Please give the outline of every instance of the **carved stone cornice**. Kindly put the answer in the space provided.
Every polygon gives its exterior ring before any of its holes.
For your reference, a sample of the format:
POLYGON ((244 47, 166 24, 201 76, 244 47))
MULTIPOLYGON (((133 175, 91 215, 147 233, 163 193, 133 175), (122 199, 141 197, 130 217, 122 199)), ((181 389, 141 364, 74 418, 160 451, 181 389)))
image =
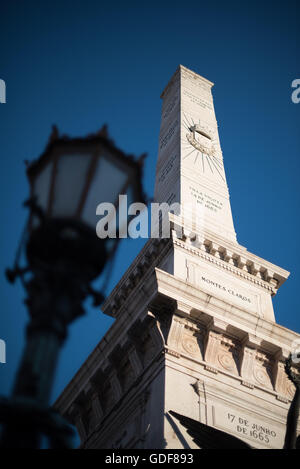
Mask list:
POLYGON ((256 344, 263 343, 263 348, 267 351, 274 353, 281 349, 284 351, 290 350, 292 342, 300 336, 297 333, 262 318, 259 318, 247 311, 236 306, 227 306, 226 302, 220 299, 215 299, 192 284, 188 284, 183 280, 157 268, 155 268, 158 294, 162 294, 180 303, 184 300, 185 307, 184 312, 185 316, 208 323, 215 320, 224 328, 232 330, 237 337, 244 337, 246 341, 252 339, 256 344))
POLYGON ((83 408, 75 402, 73 402, 70 406, 68 413, 69 420, 75 425, 78 431, 81 441, 84 441, 87 435, 87 429, 85 425, 83 415, 84 415, 83 408))
POLYGON ((95 392, 92 396, 92 406, 93 412, 95 416, 97 421, 100 421, 102 418, 104 414, 101 404, 99 396, 99 394, 95 392))
MULTIPOLYGON (((250 371, 254 369, 256 357, 267 363, 264 355, 257 355, 257 350, 264 354, 263 348, 273 355, 274 363, 269 365, 274 367, 274 380, 276 384, 276 375, 275 360, 288 352, 289 345, 298 335, 273 323, 255 317, 238 308, 231 308, 229 312, 222 306, 219 314, 215 304, 211 304, 204 298, 208 296, 191 285, 187 285, 185 281, 163 271, 155 269, 156 282, 155 293, 153 297, 153 307, 151 313, 146 311, 134 319, 132 315, 120 317, 96 348, 60 398, 58 406, 63 413, 68 412, 71 405, 79 399, 89 399, 94 414, 99 421, 102 411, 104 419, 127 394, 127 387, 123 388, 119 378, 118 365, 127 358, 133 366, 135 376, 133 381, 139 380, 145 369, 151 365, 149 359, 144 364, 142 355, 146 353, 154 358, 161 350, 183 363, 190 360, 212 373, 224 374, 253 389, 257 388, 264 389, 275 396, 291 399, 291 390, 286 391, 269 386, 265 387, 264 383, 257 382, 250 371), (205 337, 205 330, 209 330, 212 337, 217 338, 219 349, 215 359, 209 360, 207 353, 204 358, 200 353, 198 333, 205 337), (164 345, 164 338, 159 329, 162 314, 173 320, 166 322, 165 328, 171 328, 171 323, 180 325, 180 344, 173 342, 169 347, 164 345), (245 348, 243 363, 244 368, 240 376, 232 368, 231 350, 239 340, 245 348), (101 389, 105 382, 111 384, 109 392, 114 394, 114 400, 106 405, 101 389), (153 345, 153 351, 147 344, 143 345, 146 335, 153 345), (253 360, 249 371, 246 366, 247 356, 253 360), (188 339, 189 343, 183 348, 183 341, 188 339), (121 327, 129 321, 124 332, 121 327), (270 348, 268 344, 268 336, 271 336, 270 348), (170 302, 172 307, 163 308, 170 302), (249 357, 248 350, 254 355, 249 357), (102 406, 102 396, 104 401, 102 406)), ((77 425, 84 425, 85 419, 77 413, 77 425)), ((257 374, 258 380, 263 377, 257 374)), ((167 329, 164 336, 168 337, 167 329)), ((83 436, 83 427, 80 428, 83 436)))
POLYGON ((125 309, 128 301, 130 301, 130 294, 136 289, 138 285, 143 279, 147 271, 151 270, 150 267, 154 268, 166 254, 166 252, 172 245, 171 238, 165 238, 161 239, 151 238, 146 244, 116 286, 102 305, 102 311, 109 316, 116 317, 120 312, 120 310, 125 309))
POLYGON ((194 246, 190 243, 173 235, 173 244, 190 253, 235 275, 263 288, 272 294, 276 294, 278 289, 286 279, 290 273, 273 265, 264 260, 254 262, 251 258, 253 255, 247 252, 248 258, 246 258, 243 250, 243 257, 239 253, 238 244, 235 250, 226 249, 223 245, 220 245, 207 239, 203 241, 198 241, 198 247, 194 246), (200 244, 207 247, 205 250, 201 249, 200 244))
POLYGON ((145 274, 161 262, 171 248, 180 248, 193 255, 202 259, 206 262, 216 266, 267 291, 270 295, 275 295, 278 289, 289 276, 288 272, 250 253, 243 246, 229 244, 226 240, 210 239, 206 236, 192 234, 194 241, 191 243, 188 237, 177 234, 173 218, 170 215, 172 234, 172 238, 154 239, 149 240, 103 304, 102 309, 105 314, 114 317, 118 316, 125 309, 132 293, 145 276, 145 274))
POLYGON ((143 370, 143 366, 139 356, 135 347, 131 347, 129 350, 128 355, 130 362, 136 378, 141 374, 143 370))

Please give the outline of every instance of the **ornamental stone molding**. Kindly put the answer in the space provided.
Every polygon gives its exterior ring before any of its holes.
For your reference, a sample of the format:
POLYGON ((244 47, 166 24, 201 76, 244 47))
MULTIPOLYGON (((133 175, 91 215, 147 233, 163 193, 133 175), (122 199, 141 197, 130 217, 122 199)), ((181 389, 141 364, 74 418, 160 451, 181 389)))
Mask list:
POLYGON ((202 321, 180 315, 178 310, 174 309, 169 322, 169 328, 166 343, 160 329, 158 320, 153 312, 148 312, 143 321, 138 319, 128 330, 129 337, 127 341, 120 337, 121 345, 116 343, 114 349, 98 363, 100 371, 89 377, 90 381, 84 385, 85 394, 90 396, 90 406, 86 407, 79 403, 85 401, 84 395, 80 392, 75 392, 72 402, 67 406, 65 413, 77 427, 83 442, 89 440, 101 422, 106 420, 115 407, 125 400, 136 386, 135 382, 140 382, 149 369, 155 365, 159 353, 164 351, 175 360, 184 360, 186 364, 190 359, 206 372, 219 376, 223 374, 232 379, 238 379, 241 384, 253 392, 257 389, 267 388, 271 391, 278 402, 288 403, 293 397, 294 387, 285 376, 282 361, 278 360, 279 352, 275 351, 273 357, 259 349, 260 340, 254 340, 250 333, 246 336, 241 334, 238 341, 236 333, 231 337, 220 332, 220 324, 207 317, 202 321), (215 323, 218 330, 213 330, 215 323))
POLYGON ((296 390, 284 371, 284 364, 299 334, 276 324, 272 298, 289 276, 289 272, 250 252, 237 242, 211 90, 213 83, 180 65, 161 95, 163 100, 154 196, 156 203, 180 203, 182 214, 169 213, 170 238, 150 238, 102 305, 103 313, 115 319, 112 325, 55 403, 55 408, 76 426, 81 440, 81 448, 129 448, 168 449, 197 448, 196 444, 179 424, 172 422, 169 411, 175 411, 243 439, 256 448, 282 448, 288 408, 296 390), (188 204, 198 208, 196 220, 192 209, 182 216, 188 204))
MULTIPOLYGON (((161 251, 163 255, 168 250, 173 249, 177 247, 199 257, 207 262, 248 281, 262 288, 273 295, 277 293, 278 289, 287 278, 288 272, 264 261, 260 265, 256 264, 259 270, 252 268, 254 261, 241 257, 236 249, 237 252, 230 255, 224 254, 223 259, 192 245, 185 241, 176 237, 176 231, 173 229, 173 237, 160 240, 156 239, 150 239, 146 244, 142 251, 113 291, 110 298, 113 298, 113 302, 109 299, 103 304, 103 310, 109 315, 115 317, 120 313, 130 299, 130 295, 137 285, 145 279, 147 273, 153 269, 153 263, 158 266, 163 256, 155 257, 161 251), (244 258, 244 263, 239 261, 244 258)), ((218 253, 220 249, 227 253, 226 247, 222 246, 218 246, 218 253)), ((207 239, 205 243, 210 243, 207 239)), ((196 240, 192 242, 196 245, 196 240)))

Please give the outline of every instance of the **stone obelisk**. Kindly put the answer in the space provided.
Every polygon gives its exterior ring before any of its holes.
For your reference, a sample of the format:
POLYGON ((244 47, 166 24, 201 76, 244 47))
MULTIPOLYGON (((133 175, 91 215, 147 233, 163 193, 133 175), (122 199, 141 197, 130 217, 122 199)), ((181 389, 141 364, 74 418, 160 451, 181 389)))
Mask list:
POLYGON ((237 241, 233 223, 224 167, 211 89, 214 84, 183 67, 179 67, 161 96, 163 101, 155 189, 155 198, 158 202, 179 203, 182 209, 186 206, 194 208, 194 220, 190 220, 206 233, 215 236, 219 236, 234 243, 237 241))
POLYGON ((80 435, 82 448, 197 448, 182 425, 169 414, 171 410, 238 437, 258 448, 279 448, 283 446, 287 412, 295 389, 284 373, 284 361, 299 338, 298 334, 275 323, 272 298, 289 275, 287 271, 251 253, 237 242, 232 215, 212 96, 212 82, 180 65, 163 92, 162 114, 155 186, 155 201, 164 204, 179 204, 179 210, 170 213, 171 237, 162 239, 150 239, 104 303, 103 312, 115 318, 115 322, 57 400, 56 408, 76 425, 80 435))

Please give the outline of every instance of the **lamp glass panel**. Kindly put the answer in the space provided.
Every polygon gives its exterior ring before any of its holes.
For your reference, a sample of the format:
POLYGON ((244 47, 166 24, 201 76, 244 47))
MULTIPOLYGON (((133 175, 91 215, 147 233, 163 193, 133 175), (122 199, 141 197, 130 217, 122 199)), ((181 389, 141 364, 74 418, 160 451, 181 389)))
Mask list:
POLYGON ((50 189, 51 180, 53 165, 53 161, 50 161, 41 171, 35 179, 33 185, 33 195, 36 196, 38 206, 45 212, 47 211, 50 189))
POLYGON ((96 215, 96 209, 99 204, 103 202, 107 202, 112 203, 115 207, 117 212, 118 197, 127 180, 128 176, 126 172, 121 170, 120 167, 114 164, 113 159, 108 156, 100 158, 89 190, 82 214, 82 221, 90 225, 94 229, 100 217, 96 215))
POLYGON ((71 217, 75 216, 86 182, 88 170, 90 166, 92 155, 90 154, 85 154, 80 153, 76 154, 66 154, 59 157, 55 179, 54 191, 54 195, 51 215, 55 217, 71 217))

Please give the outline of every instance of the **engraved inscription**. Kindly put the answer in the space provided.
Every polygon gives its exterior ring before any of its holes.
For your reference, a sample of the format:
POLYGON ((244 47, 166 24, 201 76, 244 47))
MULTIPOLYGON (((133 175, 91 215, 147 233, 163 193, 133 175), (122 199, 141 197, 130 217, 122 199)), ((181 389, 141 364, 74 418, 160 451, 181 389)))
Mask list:
POLYGON ((253 293, 239 285, 237 285, 228 278, 226 282, 225 275, 222 279, 218 276, 215 276, 209 272, 206 272, 194 263, 187 261, 187 280, 188 282, 196 285, 197 287, 202 288, 210 294, 214 295, 232 303, 234 303, 243 308, 250 310, 256 314, 261 315, 261 308, 258 294, 253 293))
POLYGON ((251 303, 251 299, 249 297, 245 296, 231 288, 226 287, 205 277, 202 274, 201 279, 202 281, 218 289, 228 293, 246 302, 251 303))
POLYGON ((161 173, 158 179, 159 183, 160 183, 164 182, 166 178, 172 169, 173 169, 174 163, 177 158, 177 154, 175 154, 171 156, 166 165, 162 168, 161 173))
POLYGON ((255 445, 255 443, 271 448, 282 448, 284 436, 284 431, 281 431, 280 427, 263 418, 261 419, 257 416, 245 413, 240 413, 238 410, 228 407, 218 405, 213 407, 213 417, 214 425, 226 431, 229 431, 234 434, 239 438, 244 439, 244 438, 248 439, 249 443, 255 445))
POLYGON ((264 425, 262 425, 255 421, 233 413, 227 412, 227 419, 231 428, 237 433, 251 438, 252 439, 265 444, 276 443, 277 432, 274 428, 264 425))
POLYGON ((193 103, 197 104, 199 106, 204 109, 212 110, 212 106, 206 101, 197 96, 196 96, 188 90, 184 90, 182 94, 188 98, 189 98, 190 102, 193 103))
POLYGON ((188 188, 190 189, 190 193, 193 198, 197 203, 212 211, 216 213, 220 211, 223 207, 223 203, 217 199, 210 196, 204 192, 197 189, 191 186, 188 188))
POLYGON ((179 94, 176 94, 171 100, 171 101, 166 108, 166 109, 163 113, 162 118, 165 119, 170 115, 178 101, 179 94))
POLYGON ((174 124, 170 127, 166 134, 160 139, 160 150, 161 150, 168 145, 168 144, 174 135, 177 127, 178 125, 178 120, 176 120, 174 124))

